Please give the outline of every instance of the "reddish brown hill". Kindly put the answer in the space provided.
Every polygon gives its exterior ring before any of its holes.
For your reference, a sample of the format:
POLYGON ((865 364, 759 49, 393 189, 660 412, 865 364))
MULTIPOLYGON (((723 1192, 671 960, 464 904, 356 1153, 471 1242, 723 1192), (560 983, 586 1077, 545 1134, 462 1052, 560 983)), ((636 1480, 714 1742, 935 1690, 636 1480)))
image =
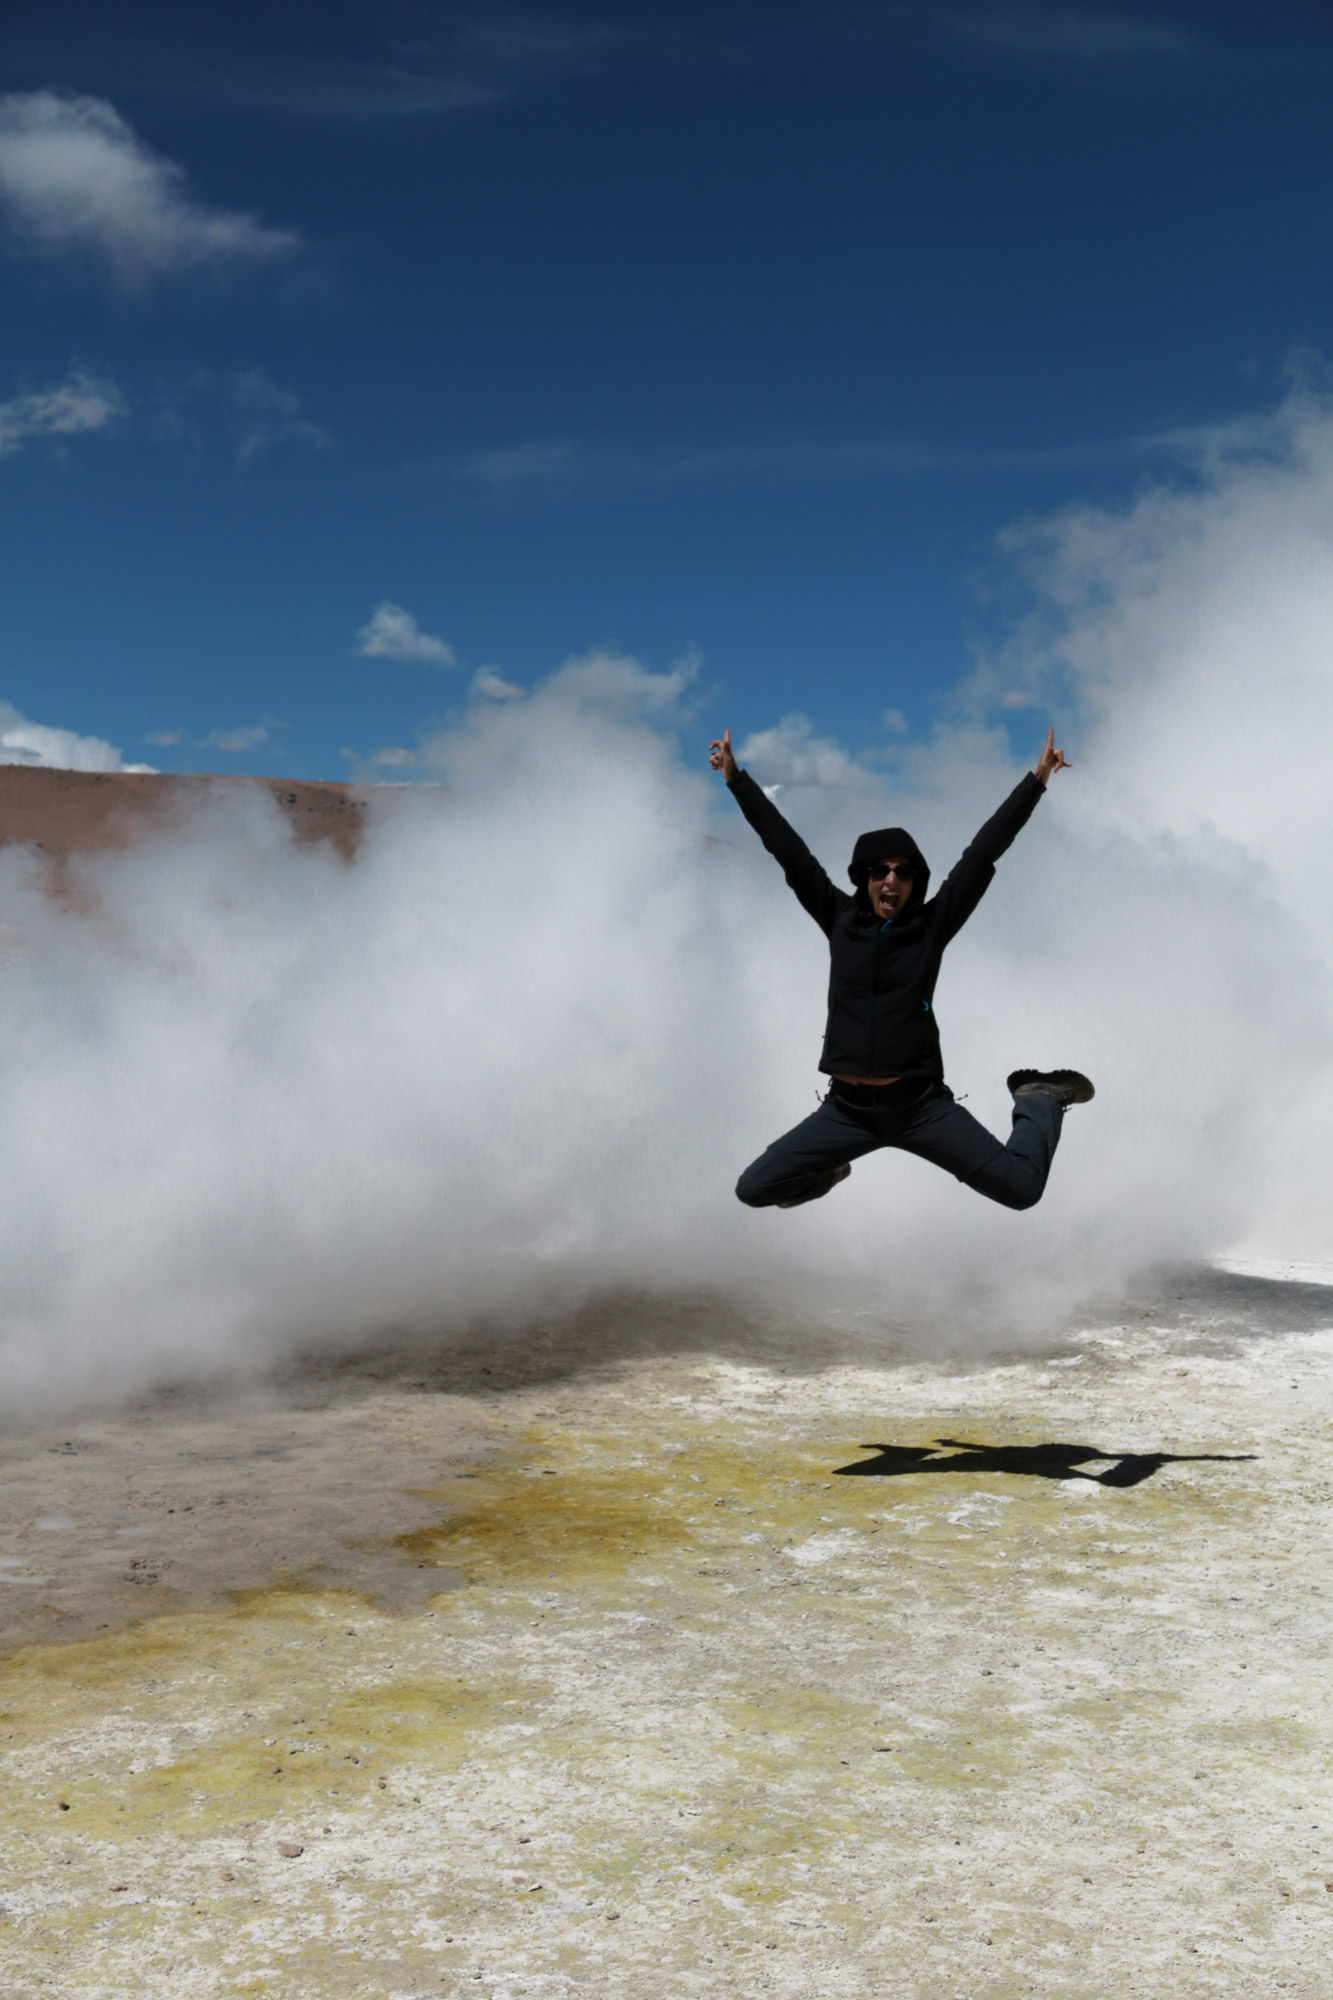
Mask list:
POLYGON ((355 854, 364 826, 368 797, 364 791, 340 783, 207 775, 195 776, 119 773, 88 773, 0 764, 0 845, 17 842, 36 845, 58 866, 70 854, 129 846, 146 831, 177 821, 191 804, 212 789, 261 784, 269 791, 290 822, 298 841, 328 841, 348 860, 355 854))

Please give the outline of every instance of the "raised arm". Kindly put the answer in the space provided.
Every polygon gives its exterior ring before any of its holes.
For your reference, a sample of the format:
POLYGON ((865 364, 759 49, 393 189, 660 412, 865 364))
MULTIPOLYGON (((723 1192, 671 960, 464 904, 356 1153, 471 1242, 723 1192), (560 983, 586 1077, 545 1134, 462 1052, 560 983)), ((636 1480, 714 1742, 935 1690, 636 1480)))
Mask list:
POLYGON ((785 879, 805 909, 827 935, 840 911, 853 899, 836 887, 802 840, 748 773, 736 765, 728 730, 709 747, 711 768, 722 772, 739 807, 767 850, 783 869, 785 879))
POLYGON ((946 939, 952 937, 969 918, 994 878, 995 864, 1012 843, 1039 803, 1049 778, 1058 770, 1072 768, 1054 743, 1053 729, 1032 772, 1028 773, 976 835, 942 885, 935 902, 938 922, 942 925, 946 939))

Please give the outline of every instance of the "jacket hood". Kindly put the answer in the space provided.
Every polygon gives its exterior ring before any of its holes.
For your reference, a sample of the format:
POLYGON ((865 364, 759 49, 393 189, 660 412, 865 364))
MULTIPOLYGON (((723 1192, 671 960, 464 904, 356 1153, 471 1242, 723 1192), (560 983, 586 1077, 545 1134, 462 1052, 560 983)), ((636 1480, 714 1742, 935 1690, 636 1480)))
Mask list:
POLYGON ((928 863, 910 834, 900 826, 862 833, 856 841, 848 873, 857 893, 857 903, 866 909, 870 909, 867 884, 869 867, 875 861, 901 856, 913 862, 916 869, 912 892, 903 912, 925 901, 929 887, 930 871, 928 863))

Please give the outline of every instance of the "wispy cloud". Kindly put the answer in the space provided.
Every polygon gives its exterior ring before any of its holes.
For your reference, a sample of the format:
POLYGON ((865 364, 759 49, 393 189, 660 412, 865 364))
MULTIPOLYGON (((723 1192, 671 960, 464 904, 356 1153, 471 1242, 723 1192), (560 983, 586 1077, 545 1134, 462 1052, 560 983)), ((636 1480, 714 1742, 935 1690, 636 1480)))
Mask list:
POLYGON ((104 739, 81 735, 71 730, 30 722, 10 703, 0 700, 0 764, 91 772, 153 773, 155 767, 145 764, 126 764, 119 749, 104 739))
POLYGON ((194 751, 212 751, 228 756, 243 756, 265 748, 274 742, 276 733, 286 728, 286 724, 270 715, 252 724, 216 727, 197 737, 181 727, 162 727, 145 736, 144 741, 158 748, 187 748, 194 751))
POLYGON ((17 240, 46 253, 83 249, 105 259, 122 283, 136 285, 162 274, 263 263, 291 254, 301 241, 294 231, 269 228, 247 214, 208 207, 193 197, 181 166, 151 151, 107 100, 37 91, 0 97, 0 203, 17 240))
POLYGON ((421 631, 415 617, 401 606, 385 599, 377 608, 369 621, 357 634, 357 652, 362 656, 429 662, 441 666, 452 666, 455 662, 454 650, 441 639, 421 631))
POLYGON ((196 456, 229 449, 242 469, 279 447, 293 446, 318 450, 331 446, 334 437, 328 427, 310 416, 299 393, 275 381, 266 368, 259 365, 227 374, 200 367, 181 379, 159 379, 139 400, 149 424, 161 439, 177 444, 196 456))
POLYGON ((726 446, 666 457, 657 466, 657 476, 665 480, 682 481, 720 477, 759 477, 801 481, 809 479, 841 480, 927 471, 973 470, 992 465, 1007 467, 1042 461, 1056 462, 1066 457, 1066 448, 994 450, 912 443, 855 442, 726 446))
POLYGON ((536 485, 552 485, 566 480, 590 468, 590 458, 568 444, 527 444, 500 448, 472 456, 463 462, 461 469, 465 477, 496 490, 536 485))
POLYGON ((38 436, 65 436, 102 430, 123 413, 125 405, 117 386, 108 379, 77 369, 57 388, 21 395, 0 405, 0 457, 19 451, 27 441, 38 436))
POLYGON ((307 62, 284 72, 250 70, 226 65, 212 73, 200 69, 173 77, 173 89, 228 105, 333 123, 359 124, 443 116, 480 108, 503 101, 511 93, 492 79, 449 69, 416 71, 409 65, 390 62, 367 67, 307 62))
POLYGON ((199 741, 198 747, 213 749, 229 755, 244 754, 263 747, 272 740, 273 727, 282 725, 258 724, 213 730, 199 741))
POLYGON ((261 367, 233 375, 227 383, 237 436, 237 457, 243 466, 261 453, 285 442, 297 442, 316 447, 326 447, 331 440, 326 429, 305 416, 299 395, 274 383, 261 367))
POLYGON ((1300 383, 1275 409, 1244 413, 1240 416, 1197 425, 1169 428, 1134 440, 1134 456, 1172 458, 1188 464, 1218 464, 1248 458, 1284 457, 1291 452, 1293 432, 1312 407, 1326 399, 1300 383))
POLYGON ((573 486, 706 480, 720 477, 833 478, 920 469, 923 464, 938 465, 946 454, 929 447, 864 444, 818 444, 733 445, 676 452, 623 450, 558 444, 530 443, 498 448, 470 456, 455 465, 456 475, 499 496, 546 490, 554 492, 573 486))
POLYGON ((603 74, 627 61, 688 52, 690 44, 677 33, 635 23, 543 20, 514 11, 410 8, 410 22, 402 19, 403 10, 386 5, 363 11, 360 22, 342 24, 344 53, 325 53, 303 36, 299 49, 240 49, 234 41, 200 41, 200 24, 150 39, 124 32, 101 38, 99 73, 141 97, 148 92, 314 120, 355 124, 451 116, 509 101, 521 91, 565 77, 603 74))
MULTIPOLYGON (((1188 458, 1217 432, 1213 425, 1193 429, 1171 429, 1119 438, 1082 440, 1047 446, 977 446, 910 442, 791 442, 723 445, 675 452, 619 450, 563 444, 504 447, 456 461, 452 474, 499 497, 563 493, 574 487, 757 480, 788 483, 869 481, 929 474, 1075 470, 1131 464, 1155 458, 1188 458)), ((1246 419, 1246 428, 1261 429, 1254 420, 1246 419)))
POLYGON ((355 760, 373 772, 386 770, 405 771, 418 769, 424 761, 418 751, 404 746, 386 746, 364 757, 350 748, 345 748, 342 755, 349 760, 355 760))
POLYGON ((1087 62, 1190 55, 1197 49, 1196 37, 1180 26, 1119 13, 1055 7, 960 13, 949 17, 954 31, 969 39, 1017 53, 1087 62))

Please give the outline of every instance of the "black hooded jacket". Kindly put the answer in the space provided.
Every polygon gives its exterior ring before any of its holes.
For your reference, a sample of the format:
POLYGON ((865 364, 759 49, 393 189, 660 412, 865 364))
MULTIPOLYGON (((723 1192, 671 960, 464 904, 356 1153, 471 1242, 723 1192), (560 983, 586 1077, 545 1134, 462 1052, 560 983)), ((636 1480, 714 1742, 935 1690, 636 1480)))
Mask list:
POLYGON ((860 854, 865 839, 857 843, 856 895, 837 888, 794 830, 745 770, 728 784, 742 812, 781 867, 798 900, 829 938, 831 957, 827 1028, 819 1067, 823 1072, 865 1077, 921 1077, 943 1082, 943 1065, 932 1000, 944 949, 971 915, 994 877, 994 865, 1027 821, 1046 788, 1029 772, 969 845, 934 897, 928 900, 929 870, 911 838, 892 828, 896 844, 873 856, 860 854), (871 910, 863 873, 870 860, 893 855, 904 855, 918 864, 912 895, 900 917, 885 923, 871 910))

